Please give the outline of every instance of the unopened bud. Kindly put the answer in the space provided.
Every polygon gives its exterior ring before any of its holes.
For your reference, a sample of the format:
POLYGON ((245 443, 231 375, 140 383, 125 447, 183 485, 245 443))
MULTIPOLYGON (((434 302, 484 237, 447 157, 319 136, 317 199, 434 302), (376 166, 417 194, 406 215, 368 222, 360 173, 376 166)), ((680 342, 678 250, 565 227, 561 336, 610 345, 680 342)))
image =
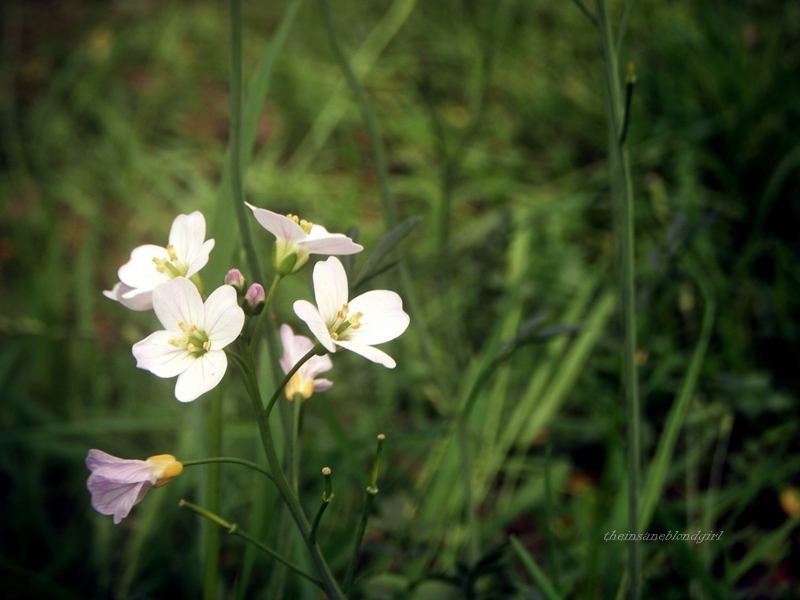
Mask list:
POLYGON ((237 291, 238 294, 244 291, 246 283, 245 279, 241 272, 237 269, 232 269, 228 271, 225 277, 224 284, 233 286, 237 291))
POLYGON ((261 313, 265 305, 265 292, 263 287, 259 283, 254 283, 249 288, 245 296, 245 309, 251 316, 255 316, 261 313))

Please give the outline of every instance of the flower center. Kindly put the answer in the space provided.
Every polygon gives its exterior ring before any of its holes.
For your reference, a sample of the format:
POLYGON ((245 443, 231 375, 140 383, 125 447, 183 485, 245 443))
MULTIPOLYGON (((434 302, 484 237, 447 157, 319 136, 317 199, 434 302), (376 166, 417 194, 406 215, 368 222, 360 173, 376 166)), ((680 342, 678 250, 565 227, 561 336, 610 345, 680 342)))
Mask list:
POLYGON ((349 317, 349 307, 347 303, 344 303, 337 313, 333 321, 328 326, 332 340, 339 339, 350 330, 355 330, 361 327, 360 320, 364 313, 357 312, 349 317))
POLYGON ((184 349, 196 357, 200 357, 211 349, 211 343, 206 332, 199 329, 196 324, 188 326, 182 321, 177 324, 184 334, 181 338, 171 338, 168 342, 173 346, 184 349))
POLYGON ((299 216, 291 214, 285 215, 290 219, 300 226, 307 235, 309 235, 313 226, 313 223, 299 218, 299 216))
POLYGON ((166 248, 169 256, 169 260, 161 258, 153 257, 152 260, 156 266, 156 270, 160 273, 166 274, 170 280, 176 277, 184 277, 188 271, 188 266, 179 262, 177 253, 172 245, 168 245, 166 248))

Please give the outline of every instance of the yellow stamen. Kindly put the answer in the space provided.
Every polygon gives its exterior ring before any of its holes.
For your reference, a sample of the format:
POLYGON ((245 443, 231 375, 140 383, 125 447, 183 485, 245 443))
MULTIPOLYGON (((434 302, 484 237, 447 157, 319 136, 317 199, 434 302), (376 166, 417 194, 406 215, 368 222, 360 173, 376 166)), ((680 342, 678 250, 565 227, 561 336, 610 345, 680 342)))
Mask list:
POLYGON ((332 340, 338 340, 338 334, 334 332, 333 331, 330 335, 332 340))
POLYGON ((176 347, 179 347, 180 345, 180 340, 175 338, 172 338, 168 340, 168 343, 176 347))
POLYGON ((191 343, 190 342, 187 346, 187 350, 191 353, 193 353, 196 351, 196 347, 191 343))
POLYGON ((355 313, 349 320, 352 325, 354 325, 358 323, 363 315, 363 313, 359 311, 359 312, 355 313))
POLYGON ((349 307, 347 303, 345 303, 339 310, 337 313, 337 319, 345 319, 349 311, 349 307))
POLYGON ((197 325, 193 323, 190 327, 189 330, 191 332, 197 331, 198 329, 197 325))
POLYGON ((163 273, 166 271, 166 267, 163 265, 158 265, 157 264, 156 269, 159 273, 163 273))
POLYGON ((351 325, 351 329, 355 330, 360 328, 361 327, 361 323, 358 323, 358 322, 351 325))
POLYGON ((176 261, 178 257, 176 252, 174 248, 170 243, 166 248, 167 251, 171 261, 176 261))
POLYGON ((211 347, 211 342, 209 341, 207 341, 203 343, 203 348, 207 351, 209 351, 211 347))
POLYGON ((188 329, 188 327, 184 322, 180 321, 179 320, 178 326, 182 331, 186 332, 188 329))

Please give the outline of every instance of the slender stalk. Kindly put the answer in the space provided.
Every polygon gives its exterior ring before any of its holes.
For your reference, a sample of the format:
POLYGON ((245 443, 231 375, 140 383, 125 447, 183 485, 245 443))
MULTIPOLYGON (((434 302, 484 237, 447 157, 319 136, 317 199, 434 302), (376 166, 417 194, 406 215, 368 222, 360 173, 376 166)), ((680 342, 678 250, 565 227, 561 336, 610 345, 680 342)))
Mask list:
POLYGON ((256 463, 246 460, 233 457, 214 457, 212 458, 200 459, 185 461, 181 461, 184 467, 203 465, 209 464, 226 463, 237 464, 248 467, 263 474, 271 480, 273 480, 272 475, 265 469, 256 463))
POLYGON ((258 340, 261 327, 266 315, 270 310, 271 303, 278 285, 283 276, 277 273, 276 273, 274 277, 265 299, 265 304, 261 314, 259 316, 252 334, 250 342, 250 350, 254 351, 258 340))
POLYGON ((353 549, 344 580, 343 587, 346 592, 350 589, 359 557, 369 517, 375 497, 378 493, 377 482, 383 451, 384 434, 377 435, 377 446, 375 458, 373 464, 370 486, 366 488, 366 499, 359 524, 354 541, 353 549))
POLYGON ((469 559, 471 567, 476 564, 480 556, 480 533, 477 515, 477 509, 473 492, 473 472, 472 449, 470 443, 469 430, 465 414, 461 412, 456 417, 456 434, 459 451, 461 471, 461 478, 463 487, 465 506, 469 535, 469 559))
POLYGON ((312 544, 316 544, 316 535, 319 524, 324 513, 334 496, 332 492, 331 471, 329 467, 322 468, 322 473, 325 479, 325 485, 324 492, 322 496, 322 502, 314 518, 309 538, 309 542, 312 544))
MULTIPOLYGON (((322 582, 322 586, 330 600, 344 600, 344 596, 332 574, 323 555, 317 545, 309 543, 310 525, 300 503, 293 493, 280 464, 280 460, 277 455, 269 426, 268 415, 269 411, 263 406, 254 367, 254 357, 247 344, 240 344, 245 368, 241 370, 245 386, 254 409, 261 439, 278 492, 289 510, 305 542, 322 582)), ((285 387, 288 380, 302 363, 310 357, 310 352, 290 372, 285 380, 277 389, 270 403, 270 407, 285 387)))
POLYGON ((243 184, 242 153, 242 119, 243 97, 242 52, 242 23, 241 0, 230 0, 230 20, 231 64, 230 85, 231 89, 230 122, 230 137, 229 141, 231 166, 231 194, 238 223, 243 246, 245 250, 252 281, 263 281, 263 275, 259 262, 244 204, 245 198, 243 184))
POLYGON ((230 534, 240 537, 257 547, 277 560, 298 574, 321 588, 324 588, 322 581, 306 572, 264 544, 238 528, 238 525, 230 523, 218 515, 197 505, 188 502, 180 499, 179 506, 187 508, 222 527, 228 530, 230 534))
POLYGON ((289 453, 287 463, 290 470, 290 483, 296 497, 298 494, 299 466, 299 444, 298 446, 300 421, 303 399, 302 394, 296 393, 292 401, 293 416, 291 438, 291 442, 288 447, 289 453))
POLYGON ((313 348, 296 363, 285 376, 274 392, 265 410, 266 416, 268 417, 275 403, 283 392, 294 374, 309 360, 319 352, 322 348, 321 344, 316 344, 313 348))
MULTIPOLYGON (((219 578, 219 529, 212 527, 206 527, 204 534, 204 600, 215 600, 217 596, 217 590, 219 578)), ((222 435, 222 393, 220 388, 212 392, 207 424, 208 446, 208 456, 213 457, 221 455, 222 435)), ((210 464, 206 474, 206 502, 212 512, 219 512, 220 506, 220 464, 210 464)))
POLYGON ((376 119, 365 93, 353 70, 337 32, 330 6, 329 0, 319 0, 322 19, 330 45, 340 65, 347 83, 356 96, 371 143, 376 164, 376 168, 381 196, 388 229, 392 229, 396 226, 397 218, 388 182, 388 165, 383 146, 380 140, 376 119))
MULTIPOLYGON (((624 327, 624 365, 623 372, 627 417, 628 457, 627 464, 629 489, 628 508, 628 525, 632 533, 639 533, 639 506, 641 449, 640 408, 635 357, 637 341, 635 314, 633 194, 628 154, 624 143, 620 143, 620 118, 621 104, 616 54, 604 0, 596 0, 596 10, 603 52, 608 108, 609 138, 609 149, 612 174, 612 192, 618 205, 614 213, 617 217, 615 232, 620 259, 620 266, 623 323, 624 327)), ((630 599, 639 600, 641 592, 641 545, 639 541, 632 541, 627 544, 629 554, 628 565, 631 580, 630 599)))
POLYGON ((596 27, 600 26, 597 18, 583 2, 582 0, 573 0, 574 2, 591 23, 596 27))

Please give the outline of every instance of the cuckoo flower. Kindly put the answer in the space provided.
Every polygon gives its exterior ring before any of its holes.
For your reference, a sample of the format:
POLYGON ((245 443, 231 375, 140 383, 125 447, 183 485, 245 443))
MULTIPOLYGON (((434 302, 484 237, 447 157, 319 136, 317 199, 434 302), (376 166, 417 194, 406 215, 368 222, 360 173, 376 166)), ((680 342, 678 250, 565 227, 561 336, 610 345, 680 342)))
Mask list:
POLYGON ((131 310, 148 310, 152 308, 152 291, 160 284, 168 282, 177 277, 191 277, 202 269, 208 261, 210 252, 214 246, 214 239, 204 241, 206 225, 203 215, 196 211, 188 215, 179 215, 173 222, 166 248, 153 245, 142 245, 133 250, 129 261, 119 269, 118 274, 120 281, 112 290, 102 292, 106 297, 118 301, 131 310))
POLYGON ((91 473, 86 485, 92 495, 92 507, 103 515, 114 515, 114 523, 117 524, 128 515, 132 507, 141 501, 151 487, 160 487, 168 483, 182 472, 184 466, 171 455, 161 455, 153 456, 144 461, 120 459, 99 450, 91 449, 85 462, 91 473))
POLYGON ((395 292, 384 290, 369 291, 348 302, 348 283, 345 271, 340 261, 333 256, 326 261, 315 264, 313 276, 314 292, 318 307, 305 300, 296 301, 293 306, 296 314, 306 323, 322 345, 330 352, 335 352, 337 347, 347 349, 388 368, 393 368, 397 365, 390 356, 371 346, 392 340, 402 334, 409 324, 409 317, 402 309, 402 299, 395 292))
POLYGON ((344 234, 330 233, 323 227, 301 219, 294 214, 285 216, 245 203, 253 212, 259 224, 276 237, 275 252, 273 259, 273 266, 280 275, 287 275, 297 272, 308 260, 310 254, 347 255, 354 254, 363 250, 362 246, 354 242, 344 234))
MULTIPOLYGON (((318 375, 331 369, 333 363, 328 355, 314 356, 302 365, 290 380, 285 389, 286 398, 290 401, 294 399, 295 394, 301 394, 303 399, 307 400, 313 393, 327 391, 334 383, 326 379, 315 379, 318 375)), ((279 330, 284 351, 283 357, 279 360, 284 373, 288 373, 297 362, 313 348, 314 344, 308 337, 295 335, 291 327, 284 323, 279 330)))
POLYGON ((133 346, 133 354, 137 360, 137 367, 148 370, 158 377, 167 378, 178 376, 175 388, 175 397, 182 402, 189 402, 215 387, 221 380, 227 368, 227 358, 223 348, 235 340, 241 331, 244 323, 244 313, 237 303, 237 294, 232 286, 224 285, 213 292, 204 303, 194 284, 183 278, 177 278, 153 290, 153 309, 165 330, 155 332, 133 346))

